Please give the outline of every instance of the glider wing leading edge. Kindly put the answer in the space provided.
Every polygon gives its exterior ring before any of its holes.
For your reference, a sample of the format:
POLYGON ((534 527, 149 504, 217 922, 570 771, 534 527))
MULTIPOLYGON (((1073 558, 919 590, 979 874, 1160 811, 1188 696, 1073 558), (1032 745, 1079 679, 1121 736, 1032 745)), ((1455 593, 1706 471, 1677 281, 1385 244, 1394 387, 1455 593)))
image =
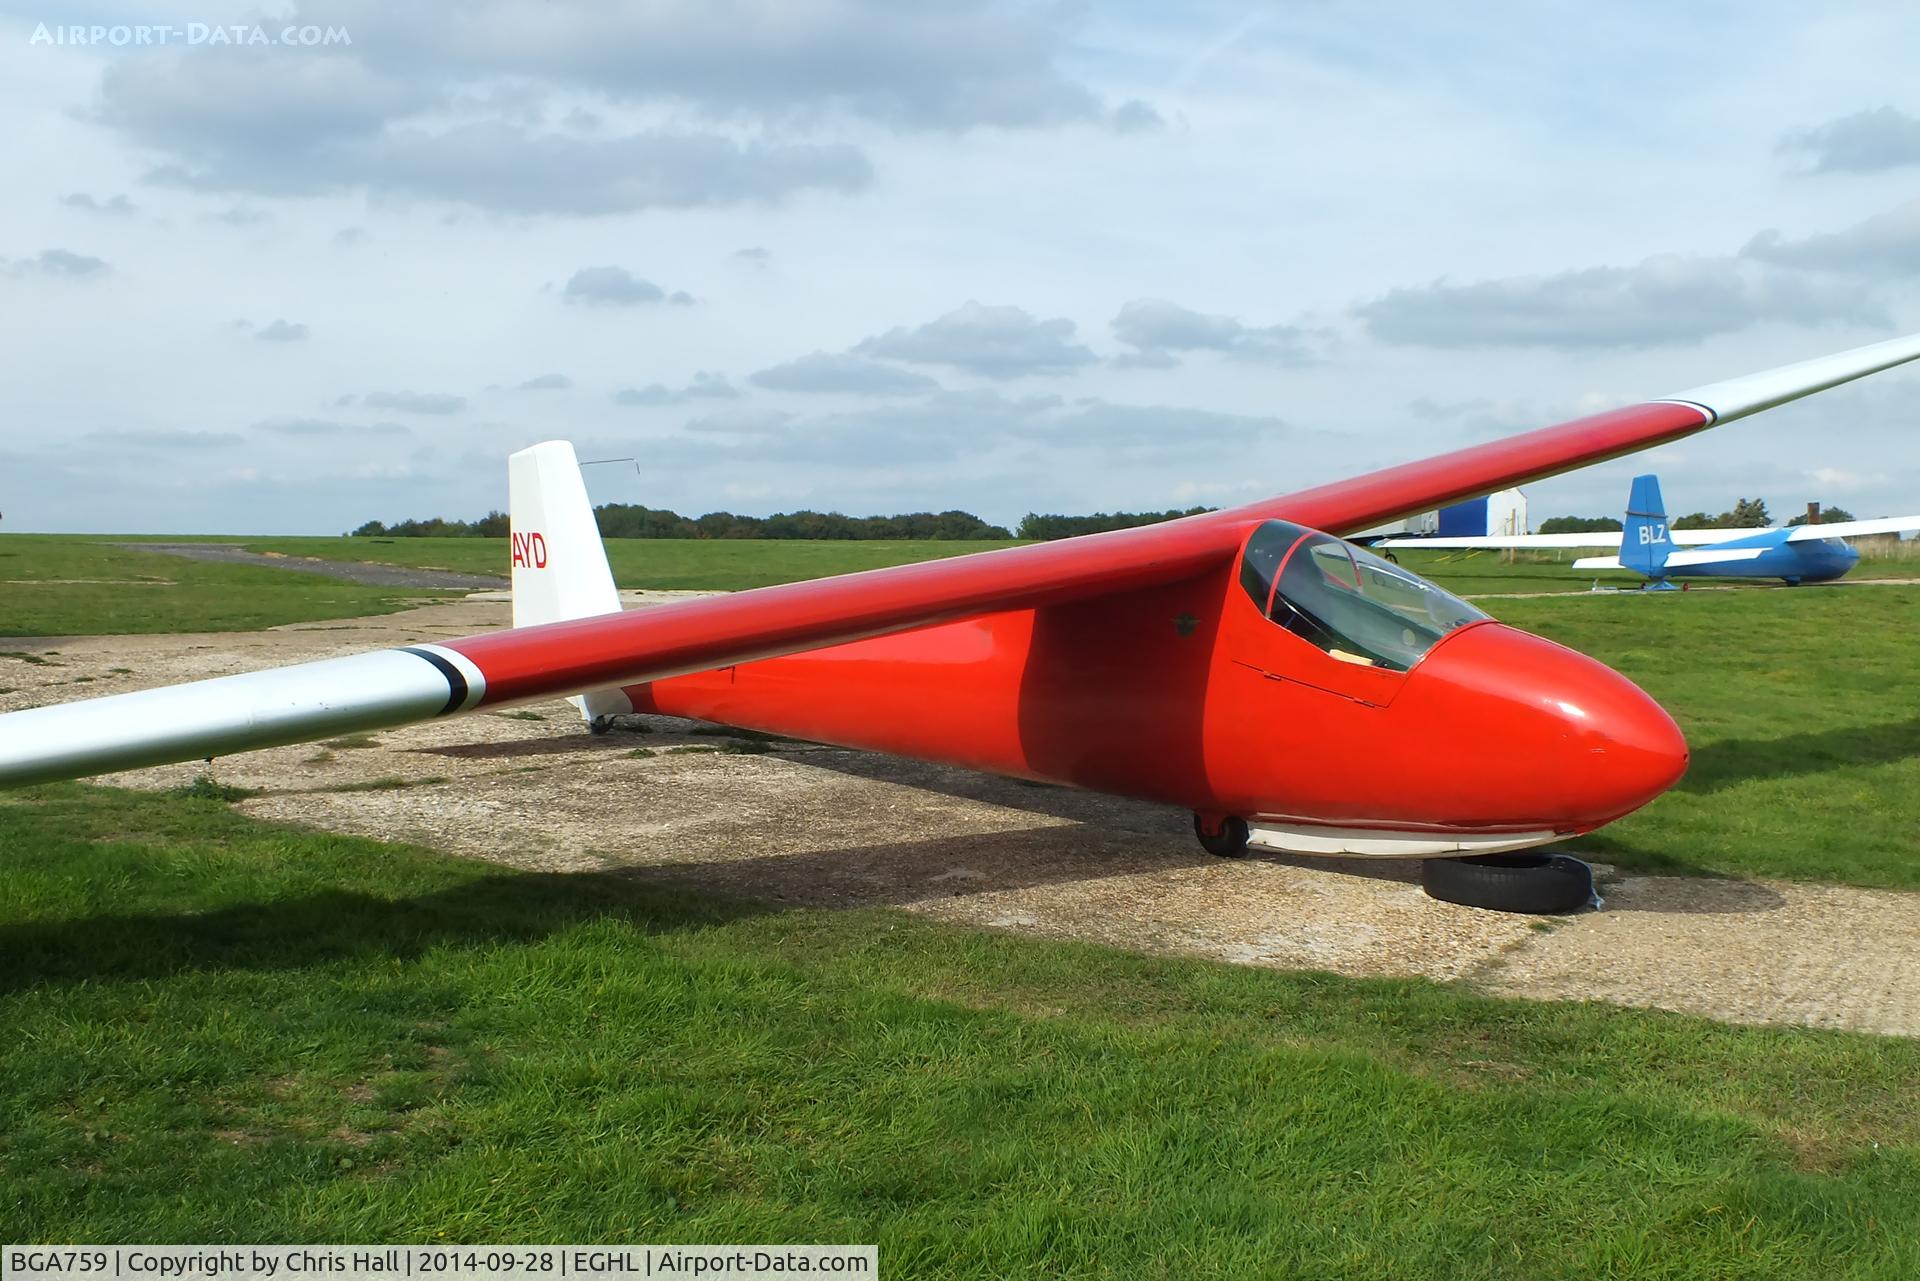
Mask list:
MULTIPOLYGON (((1648 402, 1235 508, 1151 526, 753 590, 640 610, 552 622, 424 645, 0 715, 0 787, 231 753, 534 699, 584 694, 912 629, 984 613, 1075 601, 1182 580, 1228 563, 1255 524, 1278 517, 1335 534, 1352 533, 1417 512, 1657 446, 1777 404, 1920 358, 1919 334, 1648 402)), ((515 528, 528 544, 544 530, 515 528)))

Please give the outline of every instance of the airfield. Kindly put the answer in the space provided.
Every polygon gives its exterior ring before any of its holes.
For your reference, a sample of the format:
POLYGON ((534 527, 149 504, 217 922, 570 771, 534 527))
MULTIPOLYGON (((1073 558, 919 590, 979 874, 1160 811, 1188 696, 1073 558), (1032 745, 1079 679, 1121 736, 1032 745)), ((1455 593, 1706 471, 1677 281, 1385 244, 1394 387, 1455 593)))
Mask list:
MULTIPOLYGON (((1447 1276, 1463 1233, 1508 1233, 1510 1182, 1465 1194, 1450 1141, 1401 1116, 1403 1086, 1428 1101, 1435 1074, 1493 1110, 1567 1106, 1564 1170, 1537 1186, 1528 1213, 1587 1243, 1571 1254, 1543 1234, 1486 1275, 1580 1275, 1631 1264, 1658 1234, 1679 1233, 1706 1275, 1759 1275, 1852 1258, 1912 1261, 1913 1185, 1901 1176, 1920 1137, 1903 1099, 1920 1064, 1920 745, 1910 685, 1920 594, 1912 562, 1862 566, 1858 585, 1673 594, 1590 593, 1555 566, 1476 558, 1418 569, 1480 596, 1483 607, 1613 662, 1672 707, 1695 744, 1696 778, 1639 815, 1571 847, 1600 866, 1603 910, 1555 919, 1478 912, 1426 899, 1411 862, 1207 857, 1182 814, 1138 803, 649 715, 593 737, 561 701, 219 760, 145 770, 7 797, 0 809, 27 818, 9 848, 39 860, 14 884, 0 935, 16 1022, 35 1031, 1 1066, 16 1080, 11 1159, 53 1160, 18 1202, 34 1235, 165 1235, 213 1205, 127 1168, 179 1162, 230 1198, 239 1158, 275 1157, 262 1186, 289 1235, 390 1239, 480 1197, 454 1234, 473 1240, 616 1233, 609 1192, 582 1185, 568 1214, 539 1199, 562 1161, 611 1170, 590 1134, 619 1088, 674 1091, 649 1050, 600 1029, 612 1008, 660 1033, 647 967, 746 929, 749 946, 683 1016, 734 1008, 744 1038, 707 1023, 701 1049, 673 1043, 705 1088, 818 1094, 756 1121, 710 1099, 657 1124, 675 1158, 645 1174, 622 1222, 725 1234, 736 1221, 891 1243, 896 1253, 939 1236, 862 1199, 899 1151, 852 1158, 851 1190, 817 1194, 766 1167, 796 1141, 829 1166, 834 1107, 851 1107, 870 1142, 914 1108, 899 1092, 949 1091, 935 1033, 901 1031, 863 1089, 895 1100, 876 1114, 835 1086, 792 1086, 783 1018, 916 1028, 922 1015, 851 1013, 806 977, 1024 1027, 1010 1036, 1075 1078, 1059 1089, 1140 1100, 1075 1103, 1100 1135, 1202 1122, 1100 1074, 1149 1052, 1271 1143, 1301 1119, 1267 1119, 1190 1056, 1255 1054, 1245 1088, 1305 1106, 1402 1117, 1352 1169, 1408 1159, 1464 1210, 1453 1224, 1419 1210, 1418 1184, 1350 1186, 1304 1240, 1276 1246, 1276 1225, 1230 1232, 1335 1276, 1417 1258, 1447 1276), (180 1027, 200 1044, 260 1038, 204 1084, 126 1066, 92 1103, 60 1056, 90 1040, 86 1010, 129 1025, 124 1053, 180 1027), (1595 1187, 1595 1163, 1624 1122, 1639 1146, 1618 1170, 1669 1169, 1656 1193, 1595 1187), (446 894, 471 893, 571 921, 440 923, 446 894), (582 960, 547 936, 607 928, 600 911, 639 923, 640 937, 582 960), (503 1113, 461 1113, 464 1096, 515 1078, 514 1110, 554 1110, 560 1133, 503 1113), (537 1035, 520 997, 472 988, 480 971, 527 951, 514 982, 550 1006, 537 1035), (537 1082, 505 1066, 537 1037, 574 1055, 537 1082), (1091 1019, 1132 1048, 1091 1051, 1042 1042, 1091 1019), (892 941, 915 957, 850 980, 840 959, 892 941), (1378 1070, 1406 1082, 1333 1105, 1326 1083, 1378 1070), (1809 1179, 1838 1223, 1810 1236, 1795 1216, 1809 1179), (66 833, 112 865, 63 882, 66 833), (327 976, 336 1012, 308 1023, 304 972, 327 976), (1387 1217, 1344 1246, 1321 1233, 1352 1212, 1387 1217), (127 1114, 177 1116, 165 1144, 132 1136, 127 1114), (395 876, 482 886, 407 896, 379 879, 395 876), (334 1024, 355 1009, 387 1031, 364 1046, 334 1024), (1599 1099, 1625 1090, 1657 1100, 1633 1122, 1599 1099), (442 1112, 483 1145, 451 1156, 442 1112), (765 981, 788 993, 761 1007, 740 993, 765 981), (204 1012, 180 988, 226 991, 204 1012), (224 886, 195 906, 193 879, 224 886)), ((151 580, 125 634, 20 636, 0 642, 0 710, 56 702, 505 626, 506 595, 433 577, 474 573, 488 548, 381 550, 414 574, 341 581, 222 557, 197 562, 70 543, 15 601, 49 619, 80 619, 109 562, 151 580), (301 617, 275 626, 202 633, 168 630, 167 585, 301 617)), ((1042 1247, 1002 1221, 980 1226, 978 1172, 910 1173, 911 1193, 1024 1264, 1042 1247)), ((1164 1136, 1125 1156, 1064 1139, 1061 1204, 1103 1203, 1135 1167, 1185 1150, 1164 1136)), ((979 1109, 1030 1105, 975 1100, 924 1124, 1000 1134, 979 1109)), ((1222 1240, 1191 1206, 1155 1240, 1222 1240)), ((628 590, 632 609, 676 594, 628 590)), ((1513 1140, 1538 1147, 1538 1115, 1513 1140)))
MULTIPOLYGON (((816 744, 766 738, 662 716, 625 716, 611 735, 591 736, 568 703, 555 701, 217 761, 217 781, 256 794, 235 803, 238 812, 327 831, 405 841, 535 872, 616 872, 719 895, 819 908, 891 906, 962 925, 1279 968, 1460 981, 1489 994, 1641 1004, 1741 1022, 1781 1022, 1920 1037, 1920 894, 1750 878, 1627 875, 1596 853, 1606 910, 1553 920, 1478 911, 1428 899, 1409 860, 1324 860, 1258 853, 1244 860, 1217 860, 1196 848, 1187 815, 1159 806, 816 744)), ((44 660, 14 673, 0 709, 227 674, 509 625, 508 595, 482 591, 380 617, 299 624, 253 633, 16 642, 44 660)), ((101 783, 155 790, 188 787, 205 769, 195 762, 104 777, 101 783)), ((1646 602, 1574 598, 1562 607, 1624 610, 1646 602)), ((626 592, 629 609, 694 594, 626 592)))

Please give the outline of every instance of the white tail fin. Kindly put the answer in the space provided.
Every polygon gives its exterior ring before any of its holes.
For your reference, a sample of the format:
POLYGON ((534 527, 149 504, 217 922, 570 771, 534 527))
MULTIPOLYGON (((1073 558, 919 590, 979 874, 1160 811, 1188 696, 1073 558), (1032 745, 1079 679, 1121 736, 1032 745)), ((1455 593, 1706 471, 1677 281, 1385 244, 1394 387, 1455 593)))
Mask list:
MULTIPOLYGON (((551 440, 512 454, 509 461, 510 550, 513 626, 520 627, 620 612, 621 604, 572 444, 551 440)), ((630 701, 617 688, 590 692, 570 699, 589 723, 603 728, 603 718, 632 712, 630 701)))

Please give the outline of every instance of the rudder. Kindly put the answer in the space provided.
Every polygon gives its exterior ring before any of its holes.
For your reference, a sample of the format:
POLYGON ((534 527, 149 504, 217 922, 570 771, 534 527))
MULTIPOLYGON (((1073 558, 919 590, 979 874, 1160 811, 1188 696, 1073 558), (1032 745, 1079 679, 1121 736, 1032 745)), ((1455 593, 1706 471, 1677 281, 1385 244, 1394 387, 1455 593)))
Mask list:
POLYGON ((1620 555, 1620 566, 1649 578, 1661 578, 1673 546, 1657 477, 1650 474, 1633 478, 1623 530, 1620 555))
MULTIPOLYGON (((514 627, 521 627, 616 613, 622 608, 573 447, 566 441, 547 441, 512 454, 509 459, 510 554, 514 627)), ((589 723, 632 711, 628 698, 617 689, 595 691, 569 699, 589 723)))

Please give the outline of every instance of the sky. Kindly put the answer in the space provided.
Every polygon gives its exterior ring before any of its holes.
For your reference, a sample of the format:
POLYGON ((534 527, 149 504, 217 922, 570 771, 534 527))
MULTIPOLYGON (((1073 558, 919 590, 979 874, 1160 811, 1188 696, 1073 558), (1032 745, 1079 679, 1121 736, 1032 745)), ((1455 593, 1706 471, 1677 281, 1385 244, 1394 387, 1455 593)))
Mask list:
MULTIPOLYGON (((459 6, 348 0, 263 7, 214 0, 18 5, 0 4, 0 530, 335 534, 371 519, 474 516, 505 505, 505 454, 541 439, 573 439, 588 468, 593 498, 699 512, 968 510, 1009 525, 1024 514, 1243 502, 1920 328, 1920 8, 1908 3, 1480 4, 1470 14, 1413 2, 1121 4, 834 0, 472 0, 459 6)), ((1781 520, 1815 499, 1866 516, 1920 511, 1920 372, 1894 372, 1654 452, 1528 486, 1532 516, 1618 513, 1636 471, 1656 468, 1676 514, 1762 496, 1781 520)))

